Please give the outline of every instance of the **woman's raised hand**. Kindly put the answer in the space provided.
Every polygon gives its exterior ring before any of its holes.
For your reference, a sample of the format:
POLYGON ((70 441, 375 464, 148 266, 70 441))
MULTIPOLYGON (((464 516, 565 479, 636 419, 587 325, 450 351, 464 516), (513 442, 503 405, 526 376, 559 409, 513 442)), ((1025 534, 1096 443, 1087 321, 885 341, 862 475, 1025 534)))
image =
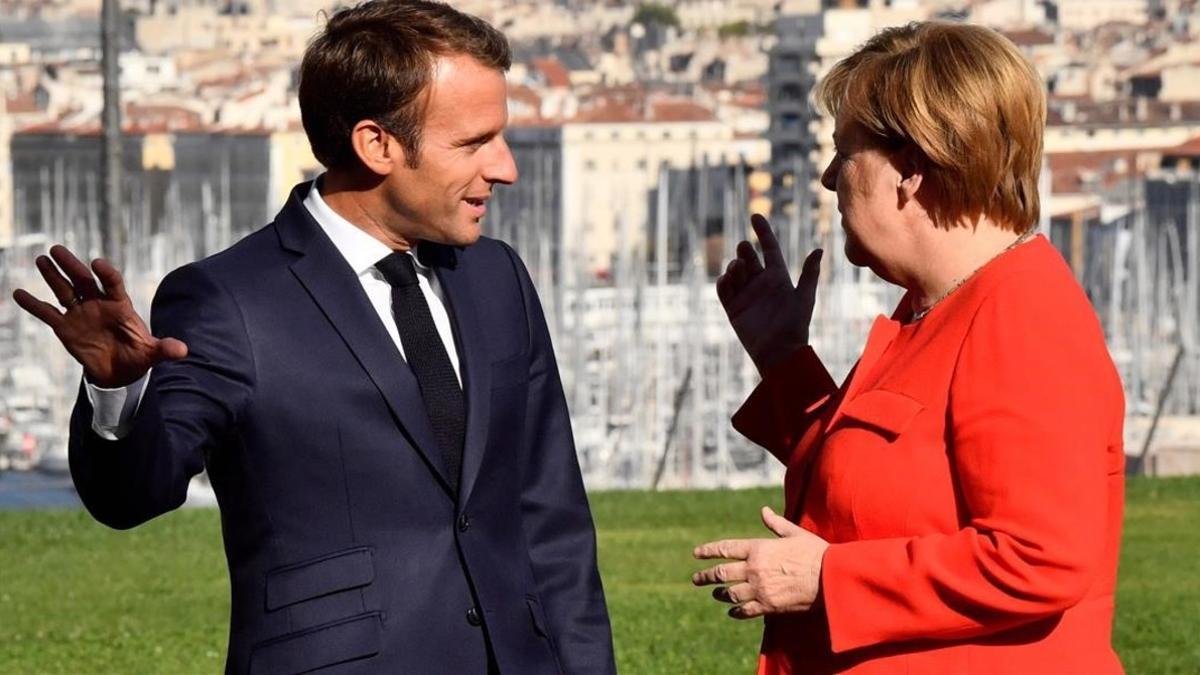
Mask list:
POLYGON ((797 284, 793 285, 787 266, 772 228, 763 216, 754 213, 751 223, 763 248, 763 262, 748 241, 739 242, 736 256, 718 279, 716 285, 718 296, 739 339, 761 374, 784 360, 798 349, 808 344, 810 323, 812 318, 822 250, 817 248, 807 256, 797 284))

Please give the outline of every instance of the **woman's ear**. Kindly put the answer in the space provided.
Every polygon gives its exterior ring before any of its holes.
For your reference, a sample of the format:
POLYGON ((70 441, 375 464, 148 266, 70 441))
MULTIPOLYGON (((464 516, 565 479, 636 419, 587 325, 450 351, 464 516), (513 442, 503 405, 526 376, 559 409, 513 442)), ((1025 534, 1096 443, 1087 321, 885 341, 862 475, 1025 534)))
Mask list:
POLYGON ((900 208, 915 200, 922 184, 927 165, 927 161, 922 153, 911 147, 906 147, 895 154, 894 162, 899 174, 897 185, 897 197, 900 208))
POLYGON ((362 120, 356 124, 351 133, 351 143, 357 157, 366 169, 379 176, 389 175, 397 165, 404 165, 404 152, 401 146, 393 136, 372 120, 362 120))

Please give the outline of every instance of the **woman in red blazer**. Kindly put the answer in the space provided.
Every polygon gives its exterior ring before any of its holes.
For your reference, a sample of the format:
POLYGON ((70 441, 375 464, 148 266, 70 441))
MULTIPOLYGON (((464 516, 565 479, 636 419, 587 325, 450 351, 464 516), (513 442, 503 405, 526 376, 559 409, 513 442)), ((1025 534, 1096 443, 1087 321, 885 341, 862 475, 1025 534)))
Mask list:
POLYGON ((908 290, 892 317, 876 319, 859 362, 838 388, 807 342, 821 251, 810 254, 794 287, 771 229, 761 217, 752 218, 765 258, 744 241, 716 287, 732 324, 764 379, 733 418, 733 426, 787 464, 784 515, 764 509, 763 520, 775 538, 713 542, 696 548, 697 558, 731 560, 695 573, 695 584, 722 584, 714 592, 736 618, 766 616, 759 673, 1114 673, 1123 670, 1110 642, 1123 498, 1123 391, 1094 311, 1062 257, 1036 229, 1045 101, 1038 75, 1007 40, 988 29, 928 22, 885 31, 835 67, 818 88, 818 99, 836 116, 835 155, 821 182, 837 193, 849 260, 908 290))

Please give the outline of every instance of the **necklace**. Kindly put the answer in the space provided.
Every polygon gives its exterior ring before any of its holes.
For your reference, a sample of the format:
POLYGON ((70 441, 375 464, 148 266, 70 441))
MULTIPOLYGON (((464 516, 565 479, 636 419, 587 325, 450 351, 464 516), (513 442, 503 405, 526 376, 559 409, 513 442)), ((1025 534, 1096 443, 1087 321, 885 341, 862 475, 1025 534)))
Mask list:
POLYGON ((969 274, 956 281, 952 286, 938 297, 927 307, 913 311, 911 321, 918 321, 922 319, 943 300, 957 290, 988 264, 1005 253, 1013 249, 1033 236, 1034 230, 1030 229, 1016 238, 1013 242, 987 260, 969 274))

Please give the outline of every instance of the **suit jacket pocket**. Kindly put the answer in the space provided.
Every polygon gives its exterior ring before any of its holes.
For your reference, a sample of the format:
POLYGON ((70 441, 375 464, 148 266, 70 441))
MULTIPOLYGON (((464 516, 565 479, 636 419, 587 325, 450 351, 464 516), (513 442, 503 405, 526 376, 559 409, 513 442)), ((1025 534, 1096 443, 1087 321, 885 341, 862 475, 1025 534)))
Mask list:
POLYGON ((268 573, 266 581, 266 610, 271 611, 296 603, 337 592, 365 586, 372 582, 374 571, 370 547, 360 547, 330 554, 273 570, 268 573))
POLYGON ((881 389, 872 389, 864 392, 844 404, 840 412, 843 417, 874 429, 886 435, 890 439, 896 438, 906 430, 919 412, 924 408, 923 404, 903 394, 881 389))
POLYGON ((260 675, 302 673, 319 668, 375 655, 380 649, 382 630, 382 615, 377 611, 314 627, 306 630, 272 639, 254 646, 251 654, 250 673, 260 675))

